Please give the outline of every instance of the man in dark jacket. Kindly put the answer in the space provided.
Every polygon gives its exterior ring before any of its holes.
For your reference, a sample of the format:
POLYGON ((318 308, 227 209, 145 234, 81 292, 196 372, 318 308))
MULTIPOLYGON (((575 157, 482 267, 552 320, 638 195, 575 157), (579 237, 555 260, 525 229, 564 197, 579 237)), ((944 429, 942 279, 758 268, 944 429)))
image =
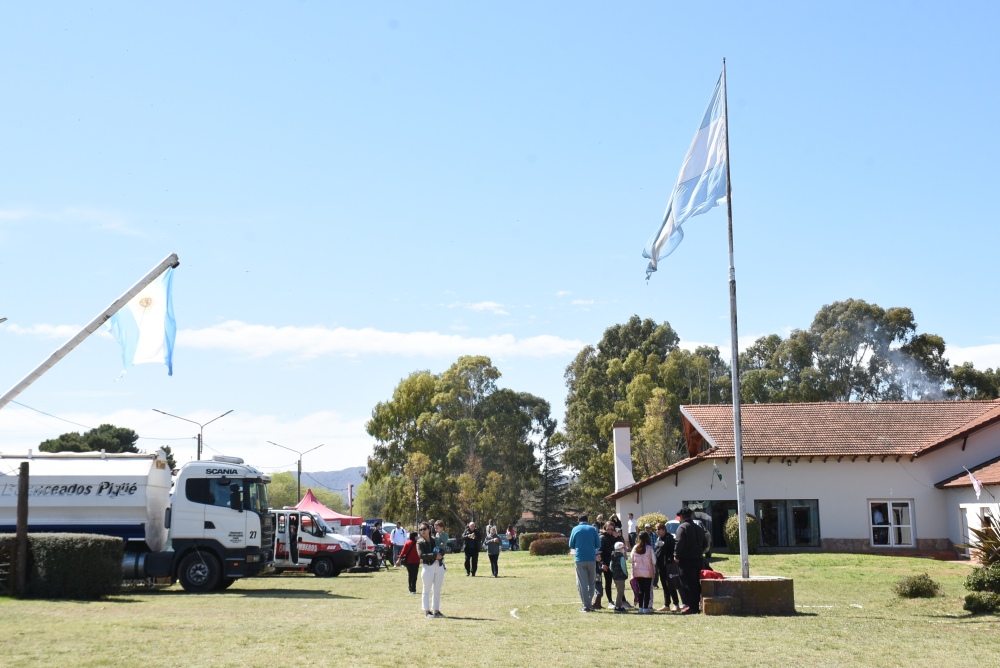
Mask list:
POLYGON ((676 611, 679 607, 678 593, 675 587, 676 578, 672 580, 670 576, 678 573, 677 566, 674 561, 675 539, 668 531, 665 524, 661 522, 657 524, 656 532, 658 539, 654 547, 654 552, 656 559, 657 577, 661 584, 664 597, 664 605, 657 610, 661 612, 676 611))
POLYGON ((467 576, 475 576, 477 570, 479 553, 481 549, 483 538, 482 532, 478 530, 474 522, 470 522, 467 529, 462 535, 465 558, 465 568, 467 572, 467 576))
POLYGON ((678 565, 680 570, 680 594, 685 607, 682 612, 686 614, 699 614, 701 597, 700 572, 702 568, 704 552, 707 548, 707 540, 703 529, 693 522, 691 509, 684 507, 677 514, 681 522, 675 533, 675 561, 678 565))

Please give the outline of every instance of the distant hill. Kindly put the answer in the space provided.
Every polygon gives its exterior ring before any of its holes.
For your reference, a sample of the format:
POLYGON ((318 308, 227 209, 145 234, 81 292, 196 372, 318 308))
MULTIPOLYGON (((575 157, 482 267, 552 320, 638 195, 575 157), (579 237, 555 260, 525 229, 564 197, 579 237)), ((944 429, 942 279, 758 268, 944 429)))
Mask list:
POLYGON ((353 483, 356 495, 356 490, 363 480, 362 474, 366 471, 366 466, 353 467, 337 471, 303 472, 302 477, 303 494, 307 487, 315 487, 324 488, 341 496, 347 502, 348 483, 353 483))

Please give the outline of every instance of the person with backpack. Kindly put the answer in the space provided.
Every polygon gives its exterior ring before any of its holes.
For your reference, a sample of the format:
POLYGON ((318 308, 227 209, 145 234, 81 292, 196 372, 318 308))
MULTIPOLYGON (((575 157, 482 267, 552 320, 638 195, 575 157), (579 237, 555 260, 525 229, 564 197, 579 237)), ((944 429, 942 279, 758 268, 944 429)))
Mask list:
POLYGON ((614 612, 618 614, 627 613, 625 597, 625 584, 628 579, 628 575, 627 560, 625 554, 625 544, 620 541, 615 543, 613 552, 611 554, 610 570, 617 594, 614 605, 614 612))

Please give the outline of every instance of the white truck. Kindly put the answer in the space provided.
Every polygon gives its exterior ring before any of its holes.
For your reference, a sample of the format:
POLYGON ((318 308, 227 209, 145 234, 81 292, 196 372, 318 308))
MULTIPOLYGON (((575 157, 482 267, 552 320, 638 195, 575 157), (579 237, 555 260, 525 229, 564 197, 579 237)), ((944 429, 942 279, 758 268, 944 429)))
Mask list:
POLYGON ((211 460, 189 462, 181 467, 171 490, 172 473, 161 450, 155 454, 56 453, 0 454, 0 533, 15 532, 19 463, 29 462, 28 532, 90 533, 122 537, 125 542, 124 579, 171 578, 188 591, 204 592, 228 588, 237 578, 260 574, 271 567, 274 548, 273 516, 268 512, 267 484, 271 478, 237 458, 216 456, 211 460))
POLYGON ((312 512, 292 509, 272 510, 275 524, 275 542, 274 569, 278 574, 288 570, 303 570, 314 573, 318 577, 335 577, 358 564, 359 548, 344 536, 335 533, 320 516, 312 512))

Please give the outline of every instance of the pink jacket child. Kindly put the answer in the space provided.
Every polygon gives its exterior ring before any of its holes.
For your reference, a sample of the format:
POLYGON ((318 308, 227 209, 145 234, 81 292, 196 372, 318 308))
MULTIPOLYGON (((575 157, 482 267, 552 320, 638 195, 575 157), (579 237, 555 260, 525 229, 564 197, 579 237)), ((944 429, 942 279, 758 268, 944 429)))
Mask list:
POLYGON ((640 578, 653 578, 655 571, 655 558, 652 549, 647 546, 645 553, 641 554, 637 553, 635 549, 631 552, 632 572, 633 577, 640 578))

